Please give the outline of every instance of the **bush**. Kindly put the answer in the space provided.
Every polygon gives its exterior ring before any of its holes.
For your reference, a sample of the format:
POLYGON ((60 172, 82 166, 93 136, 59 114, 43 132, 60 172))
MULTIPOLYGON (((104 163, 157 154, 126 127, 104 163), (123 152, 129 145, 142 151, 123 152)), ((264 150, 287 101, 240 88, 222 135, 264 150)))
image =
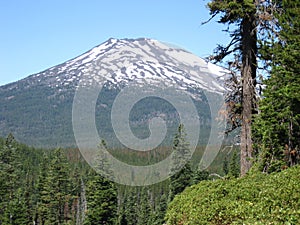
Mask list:
POLYGON ((243 178, 232 179, 228 180, 205 181, 186 189, 183 193, 179 195, 170 203, 166 216, 167 225, 178 224, 188 224, 192 225, 199 224, 216 224, 220 225, 227 224, 260 224, 264 225, 269 224, 300 224, 300 166, 291 168, 279 173, 275 173, 270 175, 262 174, 249 175, 243 178))

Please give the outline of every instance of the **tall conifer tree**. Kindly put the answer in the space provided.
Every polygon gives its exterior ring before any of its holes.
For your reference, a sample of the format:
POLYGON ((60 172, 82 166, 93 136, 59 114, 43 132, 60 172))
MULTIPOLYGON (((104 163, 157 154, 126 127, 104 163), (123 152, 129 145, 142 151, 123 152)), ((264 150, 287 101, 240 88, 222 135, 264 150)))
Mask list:
POLYGON ((180 124, 178 128, 177 134, 175 136, 173 143, 173 157, 171 168, 171 172, 175 172, 175 174, 171 176, 170 180, 169 193, 168 200, 171 201, 173 200, 174 196, 182 192, 187 186, 191 185, 193 173, 191 168, 190 161, 191 156, 190 147, 187 139, 187 135, 185 131, 184 126, 183 124, 180 124))
POLYGON ((0 147, 0 224, 17 224, 18 221, 24 221, 24 217, 25 217, 23 212, 19 213, 17 209, 22 206, 23 208, 24 197, 20 190, 22 184, 21 181, 21 176, 20 161, 19 157, 17 153, 17 148, 15 140, 11 133, 6 139, 5 143, 0 147))
POLYGON ((90 172, 90 178, 87 183, 86 187, 87 199, 87 212, 84 224, 88 225, 101 224, 115 224, 117 220, 117 190, 114 183, 110 180, 113 178, 113 172, 110 165, 106 155, 107 145, 103 139, 98 147, 98 153, 96 158, 94 162, 94 166, 97 170, 97 172, 93 171, 90 172))
POLYGON ((292 166, 299 162, 300 138, 300 46, 300 1, 283 0, 278 2, 280 2, 281 10, 276 14, 279 32, 278 34, 269 45, 265 47, 265 53, 269 55, 271 60, 271 76, 265 81, 266 87, 263 93, 263 98, 259 104, 261 113, 255 120, 254 127, 255 148, 259 155, 258 160, 259 170, 266 172, 278 171, 287 166, 292 166))
POLYGON ((245 175, 250 168, 252 163, 253 150, 252 145, 252 136, 251 131, 252 115, 256 110, 255 90, 256 82, 257 58, 258 47, 257 46, 257 30, 258 20, 256 12, 256 0, 212 0, 208 5, 212 16, 220 15, 219 23, 230 25, 234 25, 234 30, 230 31, 229 28, 225 31, 229 32, 232 40, 226 47, 219 45, 216 51, 216 55, 211 58, 218 62, 221 61, 228 55, 233 54, 236 61, 231 62, 241 74, 241 93, 237 92, 240 96, 230 95, 228 101, 229 108, 233 109, 233 114, 231 114, 231 118, 234 122, 233 128, 237 124, 241 123, 241 175, 245 175), (239 99, 241 105, 234 104, 230 104, 239 99))

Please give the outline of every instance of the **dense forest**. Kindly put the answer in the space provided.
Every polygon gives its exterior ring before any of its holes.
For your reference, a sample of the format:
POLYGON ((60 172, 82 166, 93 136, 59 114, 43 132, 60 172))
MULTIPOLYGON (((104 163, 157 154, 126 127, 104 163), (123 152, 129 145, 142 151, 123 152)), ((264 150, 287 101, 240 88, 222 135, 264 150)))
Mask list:
MULTIPOLYGON (((38 149, 21 144, 16 141, 11 133, 7 138, 0 139, 0 189, 1 205, 0 224, 108 224, 163 224, 168 203, 172 201, 175 195, 182 192, 188 186, 209 179, 209 172, 194 169, 190 161, 176 175, 165 181, 151 186, 139 187, 133 187, 116 184, 97 173, 85 162, 78 149, 38 149)), ((174 140, 173 150, 181 157, 189 153, 189 146, 185 139, 184 125, 181 125, 174 140)), ((233 164, 235 169, 239 169, 237 161, 228 167, 230 173, 233 164)), ((136 161, 136 157, 126 156, 132 158, 136 161)), ((146 160, 143 155, 140 160, 146 160)))
MULTIPOLYGON (((95 172, 85 161, 78 149, 37 149, 17 142, 12 134, 0 139, 0 225, 8 225, 39 224, 43 225, 82 224, 90 225, 103 224, 135 224, 139 225, 174 224, 300 224, 300 186, 299 182, 300 172, 299 162, 300 158, 300 28, 300 0, 283 0, 213 0, 208 3, 211 19, 219 18, 218 22, 226 26, 225 30, 233 40, 226 46, 219 45, 210 59, 228 66, 233 75, 227 82, 229 89, 226 99, 228 126, 226 133, 239 132, 240 146, 229 154, 225 154, 218 158, 218 169, 201 170, 189 160, 182 168, 170 168, 178 171, 167 180, 150 186, 134 187, 117 184, 95 172)), ((172 150, 179 160, 189 158, 190 151, 186 136, 184 125, 180 124, 170 149, 164 150, 166 155, 172 150)), ((129 162, 149 159, 141 155, 139 160, 128 150, 123 150, 129 162)), ((120 154, 118 150, 113 154, 120 154)))

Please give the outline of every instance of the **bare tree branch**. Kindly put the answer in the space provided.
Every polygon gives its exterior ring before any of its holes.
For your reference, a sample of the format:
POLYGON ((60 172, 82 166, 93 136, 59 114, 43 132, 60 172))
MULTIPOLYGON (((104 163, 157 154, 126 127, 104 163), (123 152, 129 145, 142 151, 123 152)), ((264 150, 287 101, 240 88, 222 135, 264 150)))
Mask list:
POLYGON ((216 12, 213 14, 212 15, 208 20, 201 23, 201 25, 203 25, 208 23, 219 13, 217 12, 216 12))

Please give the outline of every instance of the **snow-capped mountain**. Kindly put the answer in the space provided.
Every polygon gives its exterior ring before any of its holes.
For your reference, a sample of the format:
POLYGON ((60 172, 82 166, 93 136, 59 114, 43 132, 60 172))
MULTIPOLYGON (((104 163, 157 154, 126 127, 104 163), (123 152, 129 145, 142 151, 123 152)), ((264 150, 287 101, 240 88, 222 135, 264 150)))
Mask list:
MULTIPOLYGON (((66 62, 30 76, 22 80, 0 87, 0 135, 6 135, 10 132, 14 133, 21 141, 37 145, 57 144, 70 145, 74 144, 72 132, 70 128, 71 120, 71 106, 75 91, 79 85, 88 87, 98 82, 105 82, 106 86, 117 88, 132 83, 142 86, 146 84, 158 84, 168 86, 173 85, 189 92, 195 100, 199 97, 196 90, 204 90, 217 94, 222 94, 225 90, 222 85, 227 70, 210 63, 187 51, 156 40, 143 38, 135 39, 111 39, 79 56, 66 62), (56 132, 63 138, 69 137, 70 141, 63 143, 65 139, 55 140, 56 132)), ((104 108, 109 105, 101 103, 104 108)))
POLYGON ((142 38, 138 39, 114 39, 112 38, 80 56, 31 76, 21 81, 27 84, 28 87, 35 85, 46 85, 52 88, 76 88, 80 79, 86 79, 83 83, 87 86, 100 81, 103 76, 107 82, 117 85, 121 83, 134 82, 144 85, 146 82, 170 84, 176 84, 183 88, 200 88, 215 92, 222 93, 224 89, 216 80, 222 80, 226 71, 222 68, 207 62, 203 59, 183 49, 171 47, 170 45, 151 39, 142 38), (93 66, 96 71, 88 77, 83 75, 93 66))

